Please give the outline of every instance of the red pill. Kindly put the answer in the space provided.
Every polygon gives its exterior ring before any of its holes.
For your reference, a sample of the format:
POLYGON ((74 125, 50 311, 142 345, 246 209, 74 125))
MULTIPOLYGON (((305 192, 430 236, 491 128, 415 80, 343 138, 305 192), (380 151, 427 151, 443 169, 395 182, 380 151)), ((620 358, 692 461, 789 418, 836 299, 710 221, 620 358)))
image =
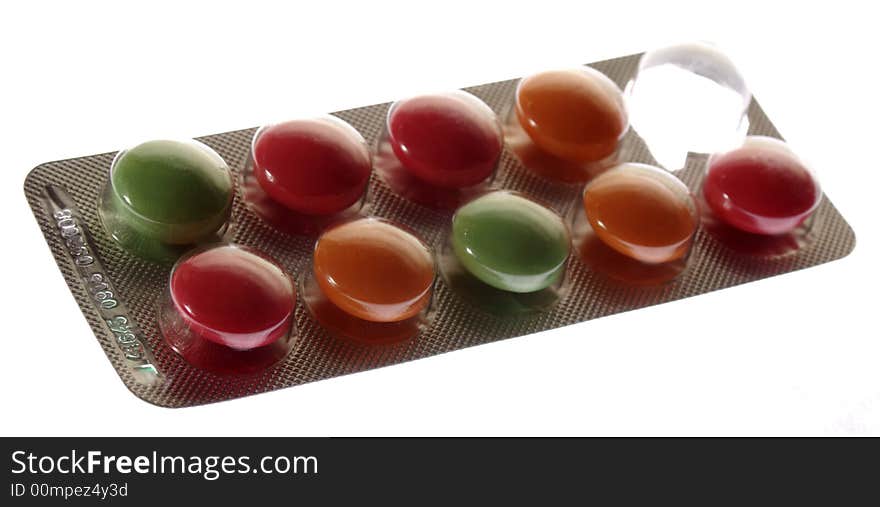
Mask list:
POLYGON ((790 232, 799 226, 819 206, 821 191, 813 174, 783 142, 767 137, 753 136, 746 139, 742 147, 722 154, 713 155, 710 159, 707 173, 703 187, 704 198, 715 215, 729 225, 747 232, 766 235, 774 235, 790 232))
POLYGON ((371 173, 371 157, 363 137, 350 125, 337 118, 328 116, 324 118, 295 120, 264 127, 255 135, 252 147, 254 174, 263 190, 275 201, 296 212, 311 215, 326 215, 341 211, 353 205, 363 196, 371 173))
POLYGON ((441 94, 423 95, 399 101, 392 106, 387 121, 389 140, 394 153, 404 168, 423 181, 436 186, 446 188, 461 188, 475 185, 487 179, 493 172, 501 154, 503 145, 501 127, 494 112, 484 103, 472 95, 462 91, 441 94))
POLYGON ((233 245, 224 245, 199 252, 181 261, 172 272, 170 283, 171 303, 194 336, 239 351, 246 351, 270 344, 290 334, 296 297, 293 283, 283 270, 273 262, 249 249, 233 245))

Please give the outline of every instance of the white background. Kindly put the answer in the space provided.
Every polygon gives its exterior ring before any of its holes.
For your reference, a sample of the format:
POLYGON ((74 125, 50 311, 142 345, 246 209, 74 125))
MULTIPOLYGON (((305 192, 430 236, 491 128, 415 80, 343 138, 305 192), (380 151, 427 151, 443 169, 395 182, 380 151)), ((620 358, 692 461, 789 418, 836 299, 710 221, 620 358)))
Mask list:
POLYGON ((489 6, 479 2, 351 2, 238 2, 234 4, 167 2, 3 2, 0 14, 0 148, 2 152, 2 334, 0 338, 0 433, 20 435, 505 435, 656 434, 880 434, 880 350, 878 324, 880 162, 877 157, 880 80, 877 69, 877 18, 863 2, 605 2, 530 1, 489 6), (73 300, 28 209, 21 189, 26 173, 40 162, 115 150, 151 137, 191 137, 258 125, 272 120, 387 101, 423 90, 448 89, 515 77, 536 69, 572 65, 636 52, 665 43, 702 38, 720 43, 736 61, 765 110, 794 148, 817 167, 824 189, 858 233, 855 253, 834 263, 716 293, 406 364, 204 407, 173 410, 154 407, 132 396, 118 379, 73 300))

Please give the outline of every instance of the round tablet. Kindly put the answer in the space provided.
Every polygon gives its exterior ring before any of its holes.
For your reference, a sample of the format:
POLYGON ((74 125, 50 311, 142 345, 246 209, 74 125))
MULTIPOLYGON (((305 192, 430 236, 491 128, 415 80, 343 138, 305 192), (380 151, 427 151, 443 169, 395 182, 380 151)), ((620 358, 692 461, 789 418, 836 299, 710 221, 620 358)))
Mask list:
POLYGON ((704 196, 713 213, 726 223, 738 229, 755 234, 772 235, 786 233, 798 227, 817 207, 821 198, 821 190, 813 174, 782 141, 766 137, 755 136, 748 138, 742 147, 710 158, 708 170, 703 187, 704 196))
POLYGON ((433 257, 427 246, 414 235, 378 218, 363 218, 336 226, 324 232, 317 241, 313 257, 315 277, 322 292, 333 304, 347 313, 364 320, 375 322, 397 322, 415 316, 425 308, 430 300, 435 273, 433 257))
POLYGON ((387 123, 389 141, 395 154, 403 167, 425 182, 444 188, 460 188, 474 185, 488 178, 494 170, 502 151, 503 143, 500 125, 494 112, 484 103, 472 95, 462 91, 457 91, 443 94, 424 95, 398 101, 390 108, 387 123))
POLYGON ((577 162, 593 162, 601 160, 613 154, 617 148, 618 142, 629 126, 621 92, 617 85, 600 72, 588 67, 578 69, 547 71, 521 79, 516 91, 515 110, 520 124, 534 143, 543 150, 562 159, 577 162))
POLYGON ((339 119, 329 116, 324 118, 295 120, 264 127, 257 132, 252 143, 253 171, 259 184, 272 200, 293 211, 311 215, 326 215, 341 211, 353 205, 363 196, 371 174, 371 157, 363 137, 351 126, 339 119))
POLYGON ((170 292, 172 304, 192 332, 199 337, 236 350, 249 350, 270 344, 287 335, 291 329, 296 297, 294 285, 286 273, 269 258, 250 249, 235 245, 221 245, 195 254, 180 261, 172 271, 170 279, 170 292))
POLYGON ((120 219, 139 234, 168 244, 184 244, 195 243, 215 233, 227 220, 232 200, 232 180, 227 164, 214 150, 197 141, 154 140, 146 142, 120 153, 114 161, 110 174, 112 205, 120 219))
POLYGON ((587 219, 601 241, 623 255, 642 262, 654 264, 668 262, 681 258, 687 253, 698 224, 697 208, 688 188, 677 178, 664 170, 644 164, 627 163, 618 166, 600 175, 586 186, 583 196, 583 204, 587 219))
POLYGON ((562 219, 554 212, 527 198, 505 191, 496 191, 473 200, 457 210, 452 220, 452 244, 455 255, 468 272, 483 282, 498 289, 519 293, 535 292, 548 287, 561 278, 570 250, 570 240, 568 231, 562 219))

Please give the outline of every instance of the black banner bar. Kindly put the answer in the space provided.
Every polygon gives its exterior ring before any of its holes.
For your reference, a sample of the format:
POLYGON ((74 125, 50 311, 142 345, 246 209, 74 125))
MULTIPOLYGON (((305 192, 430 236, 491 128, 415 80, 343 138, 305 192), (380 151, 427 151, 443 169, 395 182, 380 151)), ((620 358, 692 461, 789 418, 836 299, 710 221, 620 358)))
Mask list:
POLYGON ((408 505, 435 504, 439 501, 470 505, 480 498, 494 505, 506 498, 518 503, 530 497, 540 505, 581 504, 605 494, 621 501, 648 493, 659 498, 701 497, 708 506, 722 499, 757 497, 742 494, 754 488, 762 489, 761 499, 776 498, 784 503, 807 492, 814 501, 829 493, 827 505, 856 505, 843 500, 859 491, 859 487, 877 483, 877 440, 744 440, 612 439, 414 438, 7 438, 1 440, 8 476, 2 505, 93 504, 109 502, 115 505, 169 502, 173 505, 197 504, 292 505, 307 501, 323 505, 351 501, 366 502, 391 501, 408 505), (848 487, 820 492, 834 477, 843 477, 848 487))

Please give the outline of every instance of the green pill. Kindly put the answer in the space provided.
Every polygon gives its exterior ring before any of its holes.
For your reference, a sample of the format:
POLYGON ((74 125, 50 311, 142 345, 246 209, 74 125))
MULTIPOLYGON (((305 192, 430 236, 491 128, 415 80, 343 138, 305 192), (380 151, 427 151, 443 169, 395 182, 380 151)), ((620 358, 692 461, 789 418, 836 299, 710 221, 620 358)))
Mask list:
POLYGON ((110 181, 103 195, 102 210, 102 221, 112 236, 125 246, 136 246, 134 250, 149 251, 148 255, 162 250, 161 245, 190 245, 210 238, 226 223, 231 209, 233 191, 232 178, 227 164, 213 149, 197 141, 156 140, 145 142, 116 156, 110 171, 110 181))
POLYGON ((487 284, 501 290, 518 293, 530 293, 545 289, 561 279, 570 250, 570 240, 567 228, 559 215, 534 201, 508 191, 496 191, 476 199, 459 208, 453 217, 451 239, 454 252, 459 261, 470 274, 487 284))

